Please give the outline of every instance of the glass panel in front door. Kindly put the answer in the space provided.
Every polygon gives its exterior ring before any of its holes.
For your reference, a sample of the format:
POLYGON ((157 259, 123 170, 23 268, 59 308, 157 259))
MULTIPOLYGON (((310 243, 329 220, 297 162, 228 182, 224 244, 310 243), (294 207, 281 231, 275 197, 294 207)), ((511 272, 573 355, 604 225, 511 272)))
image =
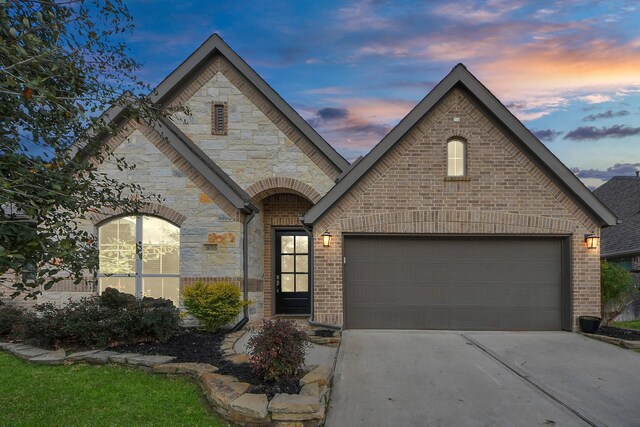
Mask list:
POLYGON ((281 275, 281 292, 308 292, 308 274, 309 268, 308 245, 308 236, 281 236, 281 243, 280 269, 281 275))

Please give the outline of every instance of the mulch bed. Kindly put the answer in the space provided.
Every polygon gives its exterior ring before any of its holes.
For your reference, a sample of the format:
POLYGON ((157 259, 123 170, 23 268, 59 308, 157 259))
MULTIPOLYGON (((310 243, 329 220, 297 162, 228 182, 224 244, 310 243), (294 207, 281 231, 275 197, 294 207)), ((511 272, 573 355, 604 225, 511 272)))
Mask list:
POLYGON ((610 327, 602 326, 597 330, 596 334, 603 335, 611 337, 625 340, 636 341, 640 341, 640 330, 634 330, 615 327, 610 327))
POLYGON ((213 365, 220 369, 217 373, 236 377, 240 381, 252 384, 249 393, 266 393, 270 399, 277 393, 298 394, 301 388, 299 384, 299 378, 279 382, 271 381, 267 382, 261 381, 254 376, 251 366, 247 363, 235 364, 225 359, 220 348, 224 338, 224 333, 220 332, 210 333, 198 331, 185 330, 182 334, 175 336, 164 343, 149 342, 136 344, 122 345, 111 347, 110 350, 125 353, 136 353, 148 355, 165 355, 175 357, 174 363, 205 363, 213 365))
POLYGON ((333 337, 334 335, 335 330, 325 329, 319 329, 314 331, 313 330, 312 334, 317 336, 324 337, 333 337))

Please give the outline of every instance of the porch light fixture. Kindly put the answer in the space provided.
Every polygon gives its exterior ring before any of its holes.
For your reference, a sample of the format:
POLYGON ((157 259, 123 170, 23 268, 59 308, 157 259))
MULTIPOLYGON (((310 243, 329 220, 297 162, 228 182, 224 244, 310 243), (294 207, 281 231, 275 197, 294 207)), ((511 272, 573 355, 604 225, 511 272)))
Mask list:
POLYGON ((597 249, 599 246, 600 241, 600 237, 594 234, 585 234, 585 244, 588 250, 589 249, 597 249))
POLYGON ((323 245, 325 248, 330 246, 331 240, 332 235, 331 234, 327 229, 322 235, 323 241, 323 245))

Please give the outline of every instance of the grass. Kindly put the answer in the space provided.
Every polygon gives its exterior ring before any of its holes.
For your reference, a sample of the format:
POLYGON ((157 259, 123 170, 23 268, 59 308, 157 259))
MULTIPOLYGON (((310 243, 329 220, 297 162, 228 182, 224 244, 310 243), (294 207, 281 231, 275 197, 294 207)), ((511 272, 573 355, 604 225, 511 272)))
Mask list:
POLYGON ((635 320, 633 321, 628 321, 612 322, 611 325, 617 327, 629 329, 633 329, 640 330, 640 320, 635 320))
POLYGON ((0 418, 0 426, 92 426, 226 426, 224 422, 209 413, 202 398, 200 388, 187 378, 168 378, 118 366, 71 365, 65 366, 51 366, 31 364, 4 353, 0 353, 0 395, 2 399, 0 418))

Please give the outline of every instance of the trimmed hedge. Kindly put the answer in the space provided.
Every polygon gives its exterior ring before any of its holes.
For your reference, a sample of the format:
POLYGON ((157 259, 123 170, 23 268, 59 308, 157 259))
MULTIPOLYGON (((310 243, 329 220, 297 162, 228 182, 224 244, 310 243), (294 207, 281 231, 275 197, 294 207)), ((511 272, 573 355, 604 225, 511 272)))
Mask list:
POLYGON ((112 344, 131 343, 146 341, 165 341, 180 329, 180 320, 179 311, 170 300, 149 298, 138 300, 132 295, 125 294, 107 287, 101 296, 70 300, 64 305, 49 303, 38 304, 33 311, 27 311, 13 327, 13 334, 16 338, 31 342, 39 346, 49 348, 71 348, 100 347, 112 344))

